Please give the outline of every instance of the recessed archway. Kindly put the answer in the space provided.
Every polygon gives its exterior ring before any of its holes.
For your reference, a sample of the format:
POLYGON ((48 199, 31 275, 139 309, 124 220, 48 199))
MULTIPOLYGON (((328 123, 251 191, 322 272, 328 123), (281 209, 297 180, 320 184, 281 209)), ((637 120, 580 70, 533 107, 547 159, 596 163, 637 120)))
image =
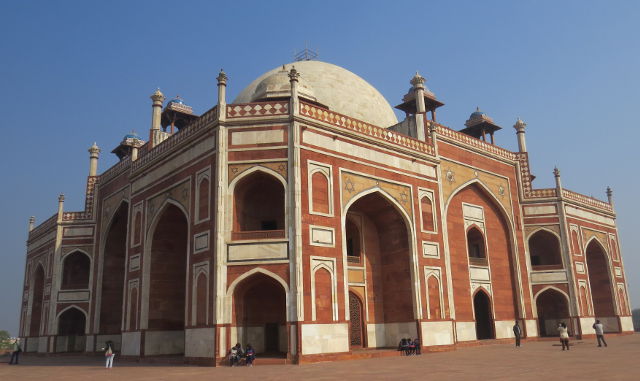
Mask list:
POLYGON ((587 245, 586 252, 586 259, 587 263, 589 280, 593 304, 594 313, 597 318, 602 318, 615 317, 615 303, 612 294, 612 288, 609 273, 608 258, 606 252, 598 241, 594 239, 587 245))
POLYGON ((476 336, 478 340, 492 339, 495 338, 493 317, 492 315, 491 300, 487 294, 482 290, 478 290, 473 297, 473 305, 475 318, 476 336))
POLYGON ((285 187, 278 178, 261 170, 256 170, 237 181, 233 187, 233 212, 232 239, 280 238, 284 237, 285 225, 285 187))
POLYGON ((530 257, 531 263, 533 270, 539 270, 553 268, 562 268, 562 263, 560 241, 556 235, 542 228, 530 236, 528 240, 530 257))
POLYGON ((42 317, 42 308, 44 292, 44 287, 45 273, 43 267, 39 264, 36 269, 33 276, 34 278, 32 285, 32 301, 31 316, 29 332, 29 336, 34 337, 39 336, 42 317))
POLYGON ((366 269, 366 283, 367 293, 366 297, 367 313, 363 310, 361 314, 364 326, 363 333, 374 337, 362 339, 363 343, 374 343, 378 347, 394 346, 404 337, 416 336, 414 318, 414 291, 412 279, 410 230, 406 215, 401 212, 401 208, 388 196, 381 191, 373 191, 358 198, 348 206, 344 219, 343 233, 345 231, 344 250, 345 255, 359 251, 360 261, 366 269), (369 324, 375 324, 376 330, 371 333, 365 327, 369 324), (357 230, 348 222, 359 221, 360 223, 357 230), (353 240, 360 240, 359 245, 353 240), (351 239, 351 248, 348 240, 351 239))
POLYGON ((539 293, 536 298, 536 304, 538 319, 540 336, 558 336, 557 325, 559 322, 563 322, 570 326, 571 322, 568 303, 566 295, 553 288, 547 288, 547 289, 539 293))
POLYGON ((123 202, 116 211, 113 216, 105 236, 103 255, 101 283, 99 332, 104 335, 113 334, 118 334, 121 332, 123 313, 122 307, 123 303, 124 277, 125 279, 126 246, 128 210, 128 203, 123 202))
POLYGON ((286 291, 280 282, 272 277, 262 272, 256 272, 241 280, 233 289, 233 324, 236 332, 236 336, 231 344, 238 342, 245 346, 249 344, 259 353, 265 353, 271 356, 280 356, 288 352, 288 338, 286 312, 287 307, 286 291))
POLYGON ((70 307, 61 313, 58 318, 58 335, 56 338, 56 352, 80 352, 84 351, 86 338, 85 334, 86 324, 86 316, 84 312, 75 307, 70 307))
POLYGON ((84 252, 76 251, 64 257, 62 267, 62 279, 60 288, 64 290, 73 289, 88 289, 91 269, 91 260, 84 252))

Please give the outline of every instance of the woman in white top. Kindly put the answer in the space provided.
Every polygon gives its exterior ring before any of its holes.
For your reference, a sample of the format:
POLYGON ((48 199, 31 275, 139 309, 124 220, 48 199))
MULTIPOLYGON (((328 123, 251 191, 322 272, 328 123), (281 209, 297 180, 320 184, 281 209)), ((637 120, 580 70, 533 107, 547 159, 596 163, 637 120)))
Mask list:
POLYGON ((569 338, 568 329, 565 323, 563 322, 558 324, 558 330, 562 347, 563 352, 564 351, 566 346, 566 350, 569 350, 569 338))

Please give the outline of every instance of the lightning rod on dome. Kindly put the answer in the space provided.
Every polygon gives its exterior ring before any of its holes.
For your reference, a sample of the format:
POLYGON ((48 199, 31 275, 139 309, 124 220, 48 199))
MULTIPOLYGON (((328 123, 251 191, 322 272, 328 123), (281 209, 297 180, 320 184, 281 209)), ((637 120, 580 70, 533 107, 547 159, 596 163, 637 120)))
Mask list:
POLYGON ((294 60, 297 61, 307 61, 316 59, 318 56, 318 52, 308 48, 307 44, 305 42, 305 48, 297 53, 294 53, 294 60))

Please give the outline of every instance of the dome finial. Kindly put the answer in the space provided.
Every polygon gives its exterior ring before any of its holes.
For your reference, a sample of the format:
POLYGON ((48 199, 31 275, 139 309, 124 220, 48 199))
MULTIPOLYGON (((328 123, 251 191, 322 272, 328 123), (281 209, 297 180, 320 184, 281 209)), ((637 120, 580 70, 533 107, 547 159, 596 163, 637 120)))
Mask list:
POLYGON ((424 90, 424 84, 426 80, 425 78, 418 73, 418 71, 416 71, 416 73, 412 78, 410 82, 411 85, 415 88, 423 88, 424 90))
POLYGON ((298 71, 296 70, 294 65, 292 65, 292 67, 290 71, 289 70, 289 75, 290 81, 294 82, 292 81, 298 82, 300 75, 298 71))
POLYGON ((223 69, 221 68, 218 76, 217 77, 218 85, 226 85, 228 77, 227 76, 223 69))

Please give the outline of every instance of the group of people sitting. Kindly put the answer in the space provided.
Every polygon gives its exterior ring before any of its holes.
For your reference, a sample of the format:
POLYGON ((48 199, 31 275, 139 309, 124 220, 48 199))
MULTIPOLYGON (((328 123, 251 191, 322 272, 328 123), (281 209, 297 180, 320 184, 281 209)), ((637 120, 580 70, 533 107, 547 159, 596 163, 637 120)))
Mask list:
POLYGON ((419 339, 411 340, 411 338, 401 338, 398 348, 398 351, 401 351, 405 356, 414 355, 421 355, 420 348, 421 348, 419 339))
POLYGON ((247 344, 246 348, 244 351, 240 343, 237 343, 229 352, 229 362, 230 366, 240 366, 238 365, 252 366, 255 359, 255 351, 250 344, 247 344))

